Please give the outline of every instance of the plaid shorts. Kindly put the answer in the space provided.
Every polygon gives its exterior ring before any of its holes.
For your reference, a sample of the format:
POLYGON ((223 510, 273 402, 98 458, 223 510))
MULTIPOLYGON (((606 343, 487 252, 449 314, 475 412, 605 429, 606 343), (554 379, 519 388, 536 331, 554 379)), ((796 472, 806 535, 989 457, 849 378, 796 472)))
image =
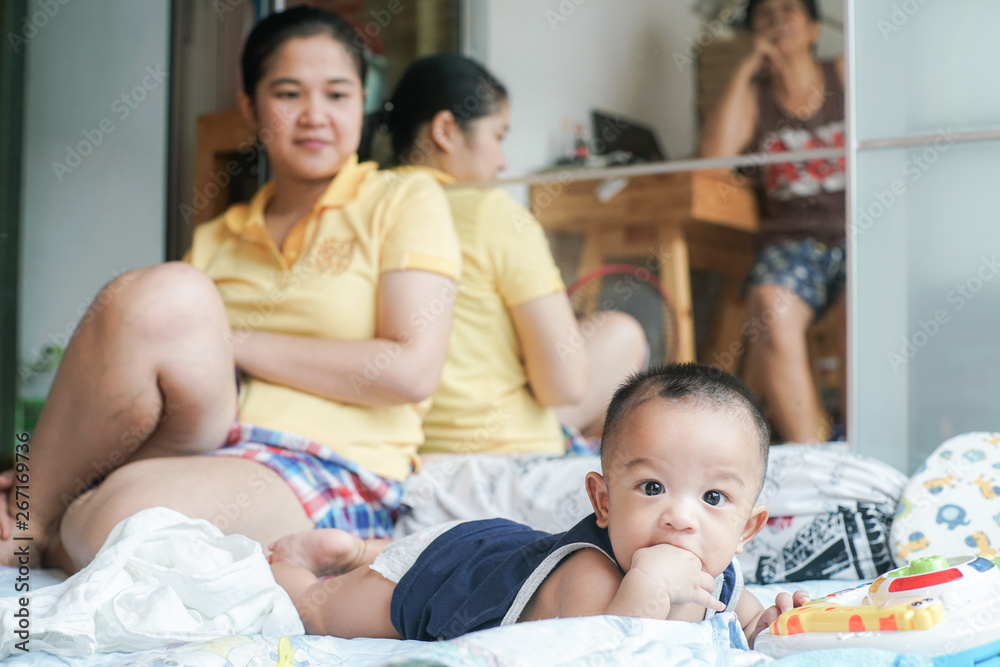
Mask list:
POLYGON ((785 241, 763 247, 758 253, 747 280, 747 288, 769 284, 782 285, 795 293, 812 308, 817 320, 837 298, 844 288, 846 277, 846 254, 844 244, 832 247, 813 239, 785 241))
POLYGON ((278 473, 288 484, 299 499, 306 513, 318 528, 340 528, 364 538, 389 538, 401 508, 402 486, 400 482, 381 477, 340 456, 327 447, 301 436, 266 429, 249 424, 234 423, 224 446, 208 455, 235 456, 256 461, 278 473))

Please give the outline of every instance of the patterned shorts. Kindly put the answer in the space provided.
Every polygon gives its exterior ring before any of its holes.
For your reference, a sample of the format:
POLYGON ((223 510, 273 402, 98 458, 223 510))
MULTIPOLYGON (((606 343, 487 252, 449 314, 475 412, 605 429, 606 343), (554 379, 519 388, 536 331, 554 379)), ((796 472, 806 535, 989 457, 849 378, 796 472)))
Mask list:
POLYGON ((402 486, 400 482, 383 478, 340 456, 327 447, 301 436, 265 429, 249 424, 235 423, 224 446, 208 455, 241 457, 259 462, 279 474, 288 484, 299 499, 306 513, 318 528, 340 528, 364 538, 389 538, 401 506, 402 486))
POLYGON ((844 243, 833 248, 813 239, 786 241, 766 246, 759 251, 747 280, 747 288, 769 284, 782 285, 795 293, 812 308, 817 320, 837 298, 844 288, 846 276, 846 255, 844 243))

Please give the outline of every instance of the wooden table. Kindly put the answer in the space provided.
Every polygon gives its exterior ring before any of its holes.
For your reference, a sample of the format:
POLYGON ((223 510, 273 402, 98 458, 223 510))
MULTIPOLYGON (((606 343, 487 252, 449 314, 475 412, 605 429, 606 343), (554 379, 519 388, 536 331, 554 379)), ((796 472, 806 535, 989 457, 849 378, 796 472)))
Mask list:
POLYGON ((579 267, 580 274, 606 263, 609 257, 624 256, 643 258, 658 268, 661 282, 673 300, 677 321, 677 352, 679 361, 695 361, 695 344, 690 275, 691 268, 719 272, 724 276, 724 285, 703 360, 721 367, 729 366, 720 356, 742 325, 743 311, 741 287, 753 261, 753 237, 758 221, 756 202, 751 189, 736 184, 729 169, 714 169, 628 177, 622 189, 605 201, 599 192, 613 192, 620 183, 592 180, 535 184, 530 187, 531 211, 546 230, 583 233, 585 241, 579 267))

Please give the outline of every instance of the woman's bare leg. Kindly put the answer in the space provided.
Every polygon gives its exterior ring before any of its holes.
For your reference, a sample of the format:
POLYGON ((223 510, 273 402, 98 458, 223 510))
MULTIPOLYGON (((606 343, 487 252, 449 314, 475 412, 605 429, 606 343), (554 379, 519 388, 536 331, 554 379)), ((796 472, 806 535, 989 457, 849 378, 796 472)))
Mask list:
POLYGON ((103 544, 111 530, 118 522, 143 509, 160 506, 176 510, 189 517, 205 519, 227 534, 241 534, 267 545, 287 535, 313 528, 313 524, 289 485, 274 471, 255 461, 229 456, 183 456, 142 460, 126 464, 111 474, 101 485, 78 498, 65 513, 61 526, 60 537, 70 561, 59 565, 72 572, 89 563, 103 544))
POLYGON ((573 426, 585 434, 599 435, 607 408, 615 391, 627 375, 639 369, 648 358, 648 346, 643 328, 631 315, 616 311, 600 311, 584 317, 579 323, 590 364, 590 381, 584 399, 575 404, 557 407, 555 411, 561 423, 573 426))
MULTIPOLYGON (((66 507, 89 486, 127 462, 145 458, 197 454, 219 447, 237 412, 233 356, 227 339, 230 331, 226 312, 215 286, 205 274, 185 264, 173 263, 130 272, 109 283, 98 295, 69 344, 30 444, 30 529, 13 529, 17 536, 32 536, 33 563, 56 532, 66 507)), ((13 553, 10 531, 3 530, 0 563, 9 564, 13 553)), ((1 513, 14 517, 14 488, 7 498, 0 498, 1 513)))
POLYGON ((809 305, 791 291, 779 285, 769 284, 754 287, 748 298, 748 342, 745 371, 748 382, 762 397, 775 427, 782 439, 788 442, 819 442, 828 438, 809 364, 806 331, 813 318, 813 312, 809 305))
POLYGON ((272 564, 272 571, 277 582, 286 590, 299 613, 308 634, 330 635, 343 638, 372 637, 370 638, 402 638, 391 623, 390 606, 395 584, 370 568, 362 566, 336 578, 320 580, 306 569, 286 562, 280 562, 272 564))

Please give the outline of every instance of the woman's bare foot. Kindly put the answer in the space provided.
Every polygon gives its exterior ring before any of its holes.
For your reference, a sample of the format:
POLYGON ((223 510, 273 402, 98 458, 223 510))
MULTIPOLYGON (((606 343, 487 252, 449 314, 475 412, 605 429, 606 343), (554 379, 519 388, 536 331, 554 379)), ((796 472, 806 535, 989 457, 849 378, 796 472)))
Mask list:
POLYGON ((354 569, 364 564, 365 543, 361 538, 340 529, 330 528, 301 532, 286 536, 269 545, 271 563, 283 562, 299 566, 308 570, 317 576, 340 574, 354 569))

